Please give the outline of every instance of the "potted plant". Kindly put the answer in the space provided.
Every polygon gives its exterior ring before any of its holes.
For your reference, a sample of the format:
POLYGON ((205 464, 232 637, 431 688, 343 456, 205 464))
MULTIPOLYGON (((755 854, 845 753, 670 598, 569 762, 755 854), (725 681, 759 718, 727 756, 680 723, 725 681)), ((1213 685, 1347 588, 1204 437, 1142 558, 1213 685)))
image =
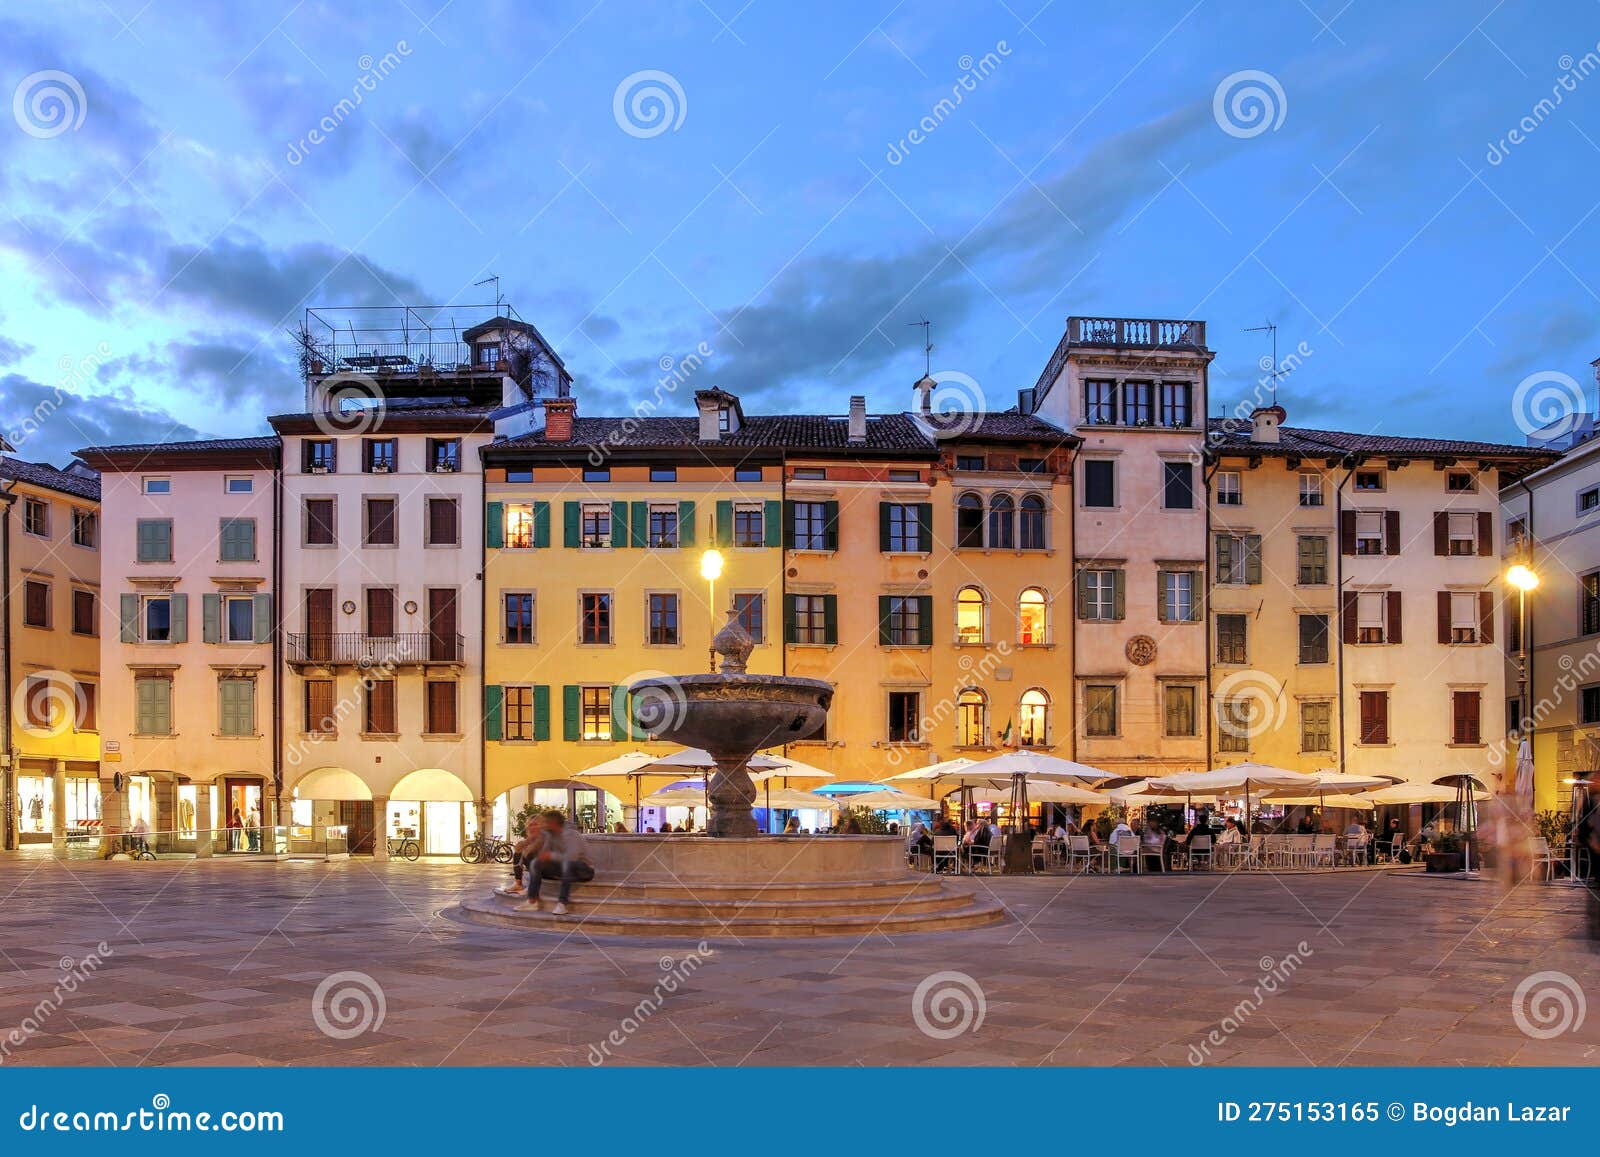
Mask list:
POLYGON ((1463 859, 1461 853, 1462 839, 1457 833, 1443 833, 1434 836, 1430 842, 1430 851, 1425 855, 1427 873, 1441 873, 1460 872, 1463 867, 1463 859))

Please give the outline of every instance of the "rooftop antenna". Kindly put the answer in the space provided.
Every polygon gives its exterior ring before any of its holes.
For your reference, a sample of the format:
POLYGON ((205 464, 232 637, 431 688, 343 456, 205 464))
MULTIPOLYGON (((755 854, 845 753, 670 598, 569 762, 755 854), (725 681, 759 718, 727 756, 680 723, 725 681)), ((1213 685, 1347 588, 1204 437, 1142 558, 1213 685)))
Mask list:
POLYGON ((1257 327, 1246 327, 1245 332, 1268 332, 1271 340, 1271 368, 1266 375, 1272 406, 1277 404, 1276 396, 1277 380, 1288 372, 1280 368, 1277 352, 1277 327, 1275 323, 1269 320, 1264 325, 1257 327))
POLYGON ((495 297, 495 305, 496 313, 499 313, 502 302, 500 291, 500 279, 499 275, 491 273, 488 277, 474 283, 474 287, 481 286, 492 283, 494 287, 495 297))
POLYGON ((925 318, 917 322, 907 323, 909 327, 921 327, 924 331, 925 377, 931 376, 931 353, 934 347, 931 342, 931 322, 925 318))

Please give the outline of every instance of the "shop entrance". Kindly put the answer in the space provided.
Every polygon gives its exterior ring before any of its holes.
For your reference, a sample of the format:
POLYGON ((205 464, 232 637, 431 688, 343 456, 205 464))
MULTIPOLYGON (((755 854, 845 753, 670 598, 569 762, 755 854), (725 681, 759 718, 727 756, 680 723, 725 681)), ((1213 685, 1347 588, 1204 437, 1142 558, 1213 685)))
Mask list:
POLYGON ((350 854, 372 855, 374 848, 374 805, 372 801, 347 801, 339 801, 339 824, 348 827, 348 850, 350 854))
POLYGON ((261 846, 262 792, 260 781, 228 777, 224 782, 224 814, 221 818, 228 831, 228 850, 233 851, 259 851, 261 846))

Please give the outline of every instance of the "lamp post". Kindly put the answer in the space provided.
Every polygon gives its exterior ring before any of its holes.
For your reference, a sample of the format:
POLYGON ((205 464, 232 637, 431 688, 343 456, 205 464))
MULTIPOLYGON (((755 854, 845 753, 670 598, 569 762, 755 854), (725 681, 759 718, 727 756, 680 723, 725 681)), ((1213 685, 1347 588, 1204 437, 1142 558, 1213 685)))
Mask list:
MULTIPOLYGON (((708 598, 710 634, 713 641, 717 633, 715 590, 717 578, 723 573, 723 558, 719 551, 711 549, 704 552, 701 559, 700 570, 702 577, 708 581, 708 598)), ((716 670, 716 653, 714 647, 708 647, 709 661, 708 670, 713 674, 716 670)))
POLYGON ((1518 589, 1519 598, 1518 641, 1519 724, 1525 729, 1528 707, 1529 666, 1528 662, 1529 644, 1527 637, 1527 594, 1539 585, 1539 577, 1531 568, 1522 564, 1516 564, 1509 568, 1505 577, 1507 582, 1518 589))

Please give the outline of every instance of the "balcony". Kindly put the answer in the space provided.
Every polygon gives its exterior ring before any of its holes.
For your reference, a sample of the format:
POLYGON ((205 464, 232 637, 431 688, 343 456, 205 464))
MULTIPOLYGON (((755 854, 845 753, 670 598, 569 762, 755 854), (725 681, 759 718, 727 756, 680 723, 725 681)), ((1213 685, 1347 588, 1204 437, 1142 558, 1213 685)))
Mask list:
POLYGON ((1205 350, 1205 323, 1201 321, 1145 319, 1070 317, 1068 321, 1067 341, 1069 345, 1112 348, 1195 350, 1205 350))
POLYGON ((464 661, 464 639, 460 634, 417 632, 380 636, 356 632, 288 634, 286 638, 286 659, 294 667, 355 667, 365 670, 431 665, 461 665, 464 661))

